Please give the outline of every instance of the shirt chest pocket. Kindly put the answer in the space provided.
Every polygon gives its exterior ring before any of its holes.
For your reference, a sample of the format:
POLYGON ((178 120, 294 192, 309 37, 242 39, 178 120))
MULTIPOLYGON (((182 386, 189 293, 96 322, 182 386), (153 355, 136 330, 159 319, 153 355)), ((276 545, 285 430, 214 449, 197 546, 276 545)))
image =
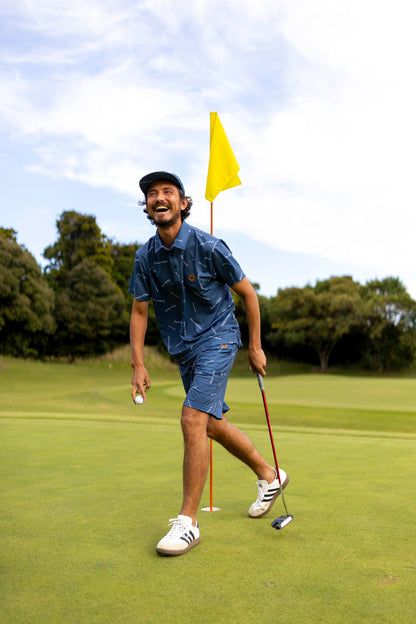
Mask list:
POLYGON ((213 279, 211 274, 205 271, 194 272, 184 270, 184 284, 186 289, 195 295, 209 298, 217 288, 217 283, 213 279))

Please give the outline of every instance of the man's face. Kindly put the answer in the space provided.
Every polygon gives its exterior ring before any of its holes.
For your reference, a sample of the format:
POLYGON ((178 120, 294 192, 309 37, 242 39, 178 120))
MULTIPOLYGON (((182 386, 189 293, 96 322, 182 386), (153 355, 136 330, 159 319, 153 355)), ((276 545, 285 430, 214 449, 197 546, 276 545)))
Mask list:
POLYGON ((167 181, 159 181, 152 184, 149 188, 146 199, 146 206, 148 214, 154 221, 157 227, 165 228, 170 227, 181 220, 181 213, 186 207, 188 203, 186 199, 181 199, 179 189, 173 184, 167 181))

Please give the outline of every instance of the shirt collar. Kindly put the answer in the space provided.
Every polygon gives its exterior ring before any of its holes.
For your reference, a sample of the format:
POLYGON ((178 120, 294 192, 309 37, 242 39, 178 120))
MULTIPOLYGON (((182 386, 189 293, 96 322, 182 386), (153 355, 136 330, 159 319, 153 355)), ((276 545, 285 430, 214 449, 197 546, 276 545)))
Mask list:
MULTIPOLYGON (((182 225, 174 242, 171 248, 185 249, 188 241, 191 229, 191 226, 184 221, 183 220, 182 225)), ((155 253, 159 252, 162 248, 167 249, 163 244, 158 232, 157 230, 155 237, 155 253)))

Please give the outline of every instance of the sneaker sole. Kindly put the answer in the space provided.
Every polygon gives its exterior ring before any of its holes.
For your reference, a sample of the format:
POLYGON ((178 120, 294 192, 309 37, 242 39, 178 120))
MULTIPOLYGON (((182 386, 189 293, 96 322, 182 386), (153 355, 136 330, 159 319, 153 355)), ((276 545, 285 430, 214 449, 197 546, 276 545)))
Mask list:
POLYGON ((267 509, 260 514, 255 516, 251 516, 249 513, 249 517, 250 517, 255 519, 264 517, 271 509, 274 503, 280 494, 281 494, 281 490, 285 489, 289 482, 289 476, 290 475, 286 474, 286 478, 277 492, 271 500, 267 509))
POLYGON ((184 554, 190 550, 192 548, 200 543, 200 538, 198 537, 189 544, 182 549, 180 550, 169 550, 168 548, 158 547, 157 546, 156 551, 159 555, 166 556, 176 556, 184 554))

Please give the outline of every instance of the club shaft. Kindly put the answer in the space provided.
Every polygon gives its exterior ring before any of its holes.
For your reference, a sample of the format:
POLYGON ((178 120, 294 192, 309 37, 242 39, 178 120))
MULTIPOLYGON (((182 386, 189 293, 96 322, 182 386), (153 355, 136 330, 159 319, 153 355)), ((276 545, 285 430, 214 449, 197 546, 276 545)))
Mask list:
POLYGON ((279 469, 274 441, 271 426, 266 397, 264 389, 261 392, 264 406, 268 428, 271 443, 273 454, 275 464, 277 473, 278 480, 281 487, 280 473, 279 469))
POLYGON ((287 515, 289 515, 286 505, 280 475, 279 464, 278 466, 276 451, 272 432, 271 425, 268 408, 265 391, 264 382, 262 377, 258 371, 257 373, 257 377, 262 396, 265 412, 268 428, 271 443, 278 481, 279 482, 282 499, 283 504, 287 515))

